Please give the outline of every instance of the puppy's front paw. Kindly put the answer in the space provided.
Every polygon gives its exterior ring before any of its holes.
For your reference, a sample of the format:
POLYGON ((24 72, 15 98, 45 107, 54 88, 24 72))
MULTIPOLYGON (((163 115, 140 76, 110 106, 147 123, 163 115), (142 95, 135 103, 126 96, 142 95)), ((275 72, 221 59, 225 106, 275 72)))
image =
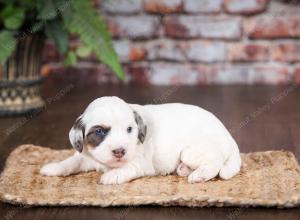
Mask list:
POLYGON ((131 179, 127 174, 126 172, 118 169, 113 169, 115 170, 111 170, 103 174, 100 179, 100 183, 104 184, 104 185, 121 184, 130 181, 131 179))
POLYGON ((40 172, 42 175, 49 176, 63 176, 65 175, 63 167, 58 163, 50 163, 45 165, 41 168, 40 172))

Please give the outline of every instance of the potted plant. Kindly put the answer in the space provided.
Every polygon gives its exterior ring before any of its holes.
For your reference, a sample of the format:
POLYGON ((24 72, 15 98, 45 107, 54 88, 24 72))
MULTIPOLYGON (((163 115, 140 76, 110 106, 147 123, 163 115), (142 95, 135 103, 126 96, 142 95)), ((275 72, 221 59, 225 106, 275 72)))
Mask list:
POLYGON ((45 39, 51 39, 55 44, 57 49, 64 57, 64 63, 67 65, 72 65, 76 63, 78 56, 87 56, 92 53, 102 62, 111 68, 116 75, 122 80, 124 75, 122 68, 119 62, 118 57, 113 48, 110 35, 105 24, 89 0, 0 0, 0 86, 1 90, 0 99, 0 115, 7 115, 24 114, 43 107, 44 103, 39 93, 39 89, 41 81, 40 70, 42 51, 45 39), (78 36, 80 46, 75 50, 69 47, 69 38, 71 34, 78 36))

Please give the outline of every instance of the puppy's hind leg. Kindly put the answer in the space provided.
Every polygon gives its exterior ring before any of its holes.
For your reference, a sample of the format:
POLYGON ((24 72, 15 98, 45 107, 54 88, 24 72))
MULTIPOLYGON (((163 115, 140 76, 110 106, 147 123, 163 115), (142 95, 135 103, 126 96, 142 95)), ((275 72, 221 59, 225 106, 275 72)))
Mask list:
POLYGON ((241 166, 241 159, 240 155, 238 151, 236 153, 236 151, 232 154, 231 154, 229 158, 225 163, 221 169, 219 173, 219 175, 221 178, 226 180, 231 178, 237 174, 238 173, 239 173, 241 166))
POLYGON ((184 163, 180 163, 177 168, 176 171, 176 172, 178 175, 179 176, 189 176, 190 174, 193 170, 185 164, 184 163))
POLYGON ((219 172, 219 167, 214 165, 213 163, 209 163, 205 164, 203 163, 188 176, 188 182, 191 183, 204 182, 209 180, 217 176, 219 172))
POLYGON ((181 155, 181 161, 193 170, 188 176, 188 182, 191 183, 204 182, 209 180, 217 176, 222 166, 222 159, 217 157, 219 155, 214 153, 214 152, 203 149, 199 149, 199 147, 188 147, 183 150, 183 151, 181 155))

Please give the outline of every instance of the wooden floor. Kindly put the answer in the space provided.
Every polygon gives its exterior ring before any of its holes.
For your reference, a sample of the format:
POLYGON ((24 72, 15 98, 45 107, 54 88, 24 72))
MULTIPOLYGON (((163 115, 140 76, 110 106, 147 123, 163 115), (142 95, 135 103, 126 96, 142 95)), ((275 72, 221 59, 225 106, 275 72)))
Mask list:
MULTIPOLYGON (((28 118, 20 118, 0 119, 0 169, 2 170, 7 156, 17 145, 29 143, 56 148, 69 148, 68 132, 75 119, 84 109, 88 103, 99 96, 110 95, 117 95, 132 103, 136 102, 143 104, 149 103, 182 102, 198 105, 212 112, 221 119, 230 131, 238 143, 242 152, 286 149, 294 152, 299 160, 300 156, 300 89, 293 86, 278 87, 260 86, 222 86, 200 87, 134 87, 116 86, 78 87, 70 85, 44 85, 43 94, 47 104, 42 113, 28 118)), ((76 207, 34 208, 15 206, 0 203, 0 219, 10 220, 15 219, 29 220, 38 219, 63 219, 67 218, 78 219, 86 218, 91 219, 173 219, 253 219, 257 220, 264 219, 300 219, 300 208, 285 210, 258 208, 190 208, 172 207, 168 208, 151 206, 137 207, 101 208, 84 207, 80 208, 76 207)))

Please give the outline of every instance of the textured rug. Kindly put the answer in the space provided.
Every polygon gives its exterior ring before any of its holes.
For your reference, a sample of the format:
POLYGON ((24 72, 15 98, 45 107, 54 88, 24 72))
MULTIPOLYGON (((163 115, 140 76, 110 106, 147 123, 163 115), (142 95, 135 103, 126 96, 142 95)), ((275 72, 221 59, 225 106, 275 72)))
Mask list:
POLYGON ((144 177, 122 185, 100 185, 98 181, 101 174, 97 172, 82 173, 65 177, 46 177, 39 174, 39 170, 42 165, 51 161, 59 161, 73 154, 74 150, 57 150, 31 145, 22 145, 11 153, 7 160, 5 168, 0 177, 0 199, 5 202, 16 204, 39 206, 45 205, 66 206, 88 205, 95 206, 142 205, 148 204, 168 206, 173 205, 197 207, 212 206, 244 206, 287 207, 300 206, 300 169, 293 153, 282 151, 271 151, 242 154, 243 166, 240 174, 231 179, 226 181, 216 178, 205 183, 188 184, 186 178, 175 176, 144 177))

